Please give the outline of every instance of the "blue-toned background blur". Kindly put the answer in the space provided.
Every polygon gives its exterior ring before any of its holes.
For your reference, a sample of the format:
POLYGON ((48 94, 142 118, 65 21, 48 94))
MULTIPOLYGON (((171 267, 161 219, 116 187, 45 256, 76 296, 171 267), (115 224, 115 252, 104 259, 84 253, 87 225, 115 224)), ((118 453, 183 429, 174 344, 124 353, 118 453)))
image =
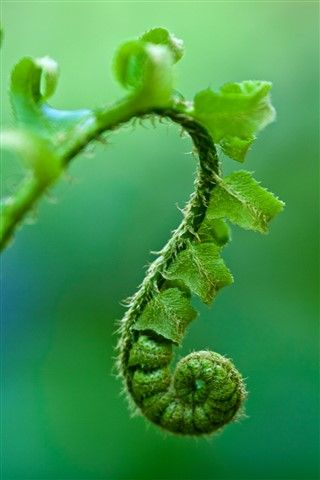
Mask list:
MULTIPOLYGON (((153 258, 148 252, 160 249, 182 216, 175 205, 183 206, 192 188, 196 160, 190 154, 190 140, 180 138, 177 127, 162 125, 155 129, 150 125, 128 127, 113 135, 108 146, 98 146, 76 159, 63 180, 31 216, 4 255, 2 265, 2 436, 2 467, 4 479, 210 480, 217 479, 317 479, 318 445, 317 271, 318 267, 317 156, 318 55, 317 48, 318 10, 316 1, 188 2, 3 1, 2 20, 5 36, 2 48, 2 123, 10 125, 12 120, 7 93, 10 70, 19 57, 50 55, 60 63, 61 79, 52 103, 59 108, 96 107, 123 95, 110 70, 113 53, 120 43, 152 27, 163 25, 185 40, 186 56, 177 67, 177 87, 189 98, 208 85, 217 88, 225 82, 264 78, 273 82, 273 101, 278 113, 277 121, 262 132, 247 158, 246 167, 288 204, 283 214, 273 222, 269 237, 233 228, 233 240, 223 254, 235 277, 235 284, 221 292, 213 309, 199 305, 201 316, 190 328, 181 355, 195 349, 211 348, 232 358, 248 383, 247 419, 227 427, 218 437, 196 440, 166 436, 139 417, 131 419, 114 370, 116 320, 125 312, 119 301, 132 294, 142 279, 145 265, 153 258)), ((24 173, 19 160, 10 154, 2 156, 2 194, 12 194, 24 173)), ((224 159, 224 172, 240 167, 232 161, 224 159)))

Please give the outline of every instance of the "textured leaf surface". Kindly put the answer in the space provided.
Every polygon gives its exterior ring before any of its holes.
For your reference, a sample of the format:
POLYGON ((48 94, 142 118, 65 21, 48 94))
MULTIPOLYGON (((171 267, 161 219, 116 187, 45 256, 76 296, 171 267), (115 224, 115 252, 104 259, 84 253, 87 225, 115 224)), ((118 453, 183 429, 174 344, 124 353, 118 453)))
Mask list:
POLYGON ((207 304, 211 303, 217 292, 221 288, 232 283, 233 279, 231 274, 220 256, 221 247, 212 242, 210 243, 202 243, 198 244, 190 243, 187 248, 179 253, 174 261, 166 272, 167 279, 177 279, 182 281, 187 285, 190 290, 201 298, 203 302, 207 304))
POLYGON ((186 327, 197 315, 196 311, 191 306, 190 301, 178 288, 170 288, 156 295, 146 306, 138 320, 134 325, 134 330, 145 331, 152 331, 161 336, 178 344, 180 344, 183 338, 186 327))
POLYGON ((221 218, 226 218, 243 228, 258 231, 265 234, 268 230, 268 222, 278 213, 282 211, 284 204, 270 192, 262 187, 257 181, 253 179, 251 173, 244 171, 239 171, 231 174, 220 181, 219 185, 214 188, 211 197, 204 224, 209 226, 211 222, 221 218))
POLYGON ((243 161, 246 153, 250 147, 254 139, 257 132, 274 120, 275 112, 270 102, 269 92, 271 87, 271 83, 260 81, 245 81, 241 83, 229 83, 225 85, 216 93, 210 89, 199 92, 194 99, 194 107, 193 116, 203 124, 210 132, 215 143, 220 144, 224 152, 232 158, 239 161, 243 161))
POLYGON ((231 238, 231 234, 229 226, 225 220, 221 218, 211 220, 210 222, 203 222, 200 228, 197 232, 202 242, 213 242, 221 246, 225 245, 231 238))

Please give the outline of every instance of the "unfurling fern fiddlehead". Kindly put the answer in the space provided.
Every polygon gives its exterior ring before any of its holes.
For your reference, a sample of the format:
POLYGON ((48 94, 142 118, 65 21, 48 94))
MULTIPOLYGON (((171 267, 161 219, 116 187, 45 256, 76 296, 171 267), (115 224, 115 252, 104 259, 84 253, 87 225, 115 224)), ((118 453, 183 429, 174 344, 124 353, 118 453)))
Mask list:
POLYGON ((116 74, 121 83, 130 90, 129 96, 107 109, 61 112, 50 107, 46 102, 55 85, 55 64, 49 59, 34 60, 25 58, 15 68, 12 78, 12 103, 21 128, 4 134, 4 145, 23 150, 33 174, 23 189, 4 206, 2 217, 2 247, 8 242, 16 225, 45 190, 54 182, 68 162, 90 142, 106 131, 114 129, 134 117, 159 116, 179 124, 190 136, 199 158, 199 166, 194 192, 184 210, 183 220, 157 258, 150 266, 139 290, 132 298, 120 328, 119 355, 118 365, 126 390, 140 410, 148 419, 170 432, 189 435, 208 434, 220 428, 237 416, 245 396, 245 387, 242 377, 229 360, 214 352, 204 351, 192 353, 178 362, 174 374, 170 368, 174 347, 181 344, 186 327, 196 314, 191 304, 191 294, 197 294, 206 305, 212 302, 220 288, 233 282, 232 276, 220 256, 221 250, 229 238, 228 220, 244 228, 266 232, 269 220, 282 209, 283 204, 255 181, 248 172, 239 171, 222 178, 216 145, 234 160, 242 161, 257 132, 273 119, 274 111, 269 100, 270 83, 264 82, 249 82, 226 84, 217 94, 208 89, 197 94, 193 103, 186 101, 173 90, 172 65, 181 58, 183 51, 182 43, 164 29, 158 28, 145 33, 139 40, 127 42, 119 49, 115 63, 116 74), (45 77, 45 92, 40 92, 41 74, 45 77))
POLYGON ((122 337, 120 342, 121 358, 120 369, 125 379, 127 388, 136 403, 147 418, 173 433, 188 434, 202 434, 212 432, 232 419, 240 407, 245 394, 242 378, 230 361, 215 353, 207 351, 192 353, 179 362, 173 375, 168 367, 172 359, 172 349, 174 345, 179 345, 183 337, 185 329, 196 313, 190 304, 190 286, 195 275, 205 284, 203 292, 206 298, 213 297, 218 288, 231 282, 231 276, 217 255, 220 249, 219 240, 213 236, 201 235, 201 226, 205 225, 205 215, 210 199, 211 192, 217 185, 219 170, 219 162, 213 142, 205 130, 195 123, 182 118, 180 122, 192 138, 199 155, 200 166, 195 185, 195 191, 185 209, 183 221, 157 259, 151 266, 139 291, 133 298, 122 325, 122 337), (207 255, 208 260, 217 273, 208 271, 203 263, 203 255, 207 255), (184 274, 183 267, 185 261, 182 257, 188 257, 187 270, 184 274))
POLYGON ((146 417, 165 429, 178 434, 197 435, 208 434, 220 428, 235 417, 245 399, 245 388, 243 379, 230 360, 214 352, 206 351, 195 352, 180 360, 173 375, 169 367, 173 355, 172 348, 181 343, 187 325, 197 315, 190 303, 191 292, 196 293, 206 303, 211 303, 220 288, 233 282, 232 276, 220 256, 220 250, 228 240, 228 230, 224 221, 225 217, 233 218, 226 201, 238 203, 243 217, 236 222, 247 228, 264 230, 266 222, 281 208, 281 203, 255 182, 247 172, 238 172, 223 181, 220 177, 218 157, 213 143, 206 130, 196 123, 183 118, 170 116, 174 121, 178 121, 190 135, 198 152, 200 165, 194 191, 184 211, 184 219, 156 260, 150 267, 140 289, 132 299, 121 326, 120 355, 120 370, 125 380, 127 390, 146 417), (251 195, 245 196, 246 189, 269 204, 270 211, 258 211, 249 203, 251 195))

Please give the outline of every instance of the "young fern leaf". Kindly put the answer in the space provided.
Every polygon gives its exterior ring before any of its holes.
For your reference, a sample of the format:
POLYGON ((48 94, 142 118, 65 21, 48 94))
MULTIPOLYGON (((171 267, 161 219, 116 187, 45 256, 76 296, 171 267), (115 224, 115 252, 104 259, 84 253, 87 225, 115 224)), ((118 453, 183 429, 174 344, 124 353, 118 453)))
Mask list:
POLYGON ((264 231, 266 225, 282 208, 282 203, 261 187, 245 172, 238 172, 222 180, 215 148, 211 137, 203 127, 190 121, 184 123, 180 117, 181 123, 191 136, 199 154, 200 166, 194 192, 184 211, 184 219, 156 260, 150 267, 140 289, 134 297, 121 325, 120 356, 119 366, 127 391, 141 411, 148 419, 171 432, 184 435, 198 435, 209 434, 219 429, 238 416, 245 397, 245 388, 243 379, 231 361, 214 352, 205 351, 192 353, 179 361, 173 374, 169 366, 172 359, 172 347, 181 343, 181 336, 189 323, 195 315, 190 302, 190 293, 198 295, 204 303, 211 304, 220 288, 232 283, 233 278, 220 256, 221 246, 227 241, 228 233, 223 219, 227 218, 245 228, 264 231))
POLYGON ((166 271, 166 278, 173 280, 180 280, 189 288, 191 292, 199 296, 202 301, 207 304, 211 303, 219 289, 232 283, 233 279, 231 273, 225 265, 220 255, 221 249, 213 240, 210 242, 189 242, 184 250, 179 252, 175 260, 166 271))
POLYGON ((120 328, 118 367, 128 396, 150 421, 175 434, 192 435, 209 434, 219 429, 239 415, 245 396, 244 381, 232 362, 217 353, 206 351, 194 352, 179 361, 173 373, 170 366, 173 356, 173 348, 181 344, 188 325, 197 315, 191 303, 193 293, 209 305, 221 288, 232 283, 234 279, 221 257, 222 248, 229 240, 228 220, 246 229, 266 232, 269 221, 283 208, 283 204, 254 180, 249 172, 240 171, 223 178, 216 149, 217 144, 232 158, 242 161, 257 132, 274 119, 274 110, 270 103, 268 82, 247 82, 225 85, 217 94, 208 89, 196 95, 194 103, 186 101, 174 89, 174 64, 181 59, 184 50, 183 42, 163 28, 154 28, 135 40, 126 42, 119 48, 114 61, 115 76, 127 91, 127 96, 112 105, 94 110, 63 111, 52 108, 47 102, 56 87, 58 68, 54 61, 46 57, 42 59, 23 58, 13 70, 11 86, 11 97, 18 127, 2 133, 2 145, 21 154, 29 169, 29 175, 19 191, 4 203, 1 218, 1 249, 6 246, 17 226, 49 186, 56 181, 67 164, 92 141, 105 132, 114 130, 133 118, 151 116, 168 119, 179 125, 189 134, 199 158, 199 166, 194 190, 183 212, 183 220, 148 270, 139 290, 132 298, 120 328))
POLYGON ((271 83, 263 81, 245 81, 241 83, 231 83, 225 84, 217 94, 209 89, 198 93, 195 97, 194 102, 194 109, 191 115, 207 127, 215 142, 221 146, 223 151, 230 157, 238 161, 243 162, 246 154, 255 139, 255 134, 275 119, 275 111, 270 102, 269 92, 271 88, 271 83))
POLYGON ((251 174, 246 171, 237 171, 228 176, 223 179, 217 179, 218 185, 212 193, 205 220, 203 225, 211 225, 214 220, 227 218, 227 219, 245 229, 253 230, 262 233, 268 233, 268 223, 277 213, 281 212, 283 205, 274 195, 264 188, 261 187, 257 181, 253 179, 251 174))

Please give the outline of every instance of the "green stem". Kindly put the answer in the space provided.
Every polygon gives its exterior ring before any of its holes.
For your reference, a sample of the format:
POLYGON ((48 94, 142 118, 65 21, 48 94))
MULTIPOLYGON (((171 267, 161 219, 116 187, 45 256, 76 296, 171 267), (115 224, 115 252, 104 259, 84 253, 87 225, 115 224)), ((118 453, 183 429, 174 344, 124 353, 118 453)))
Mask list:
MULTIPOLYGON (((60 174, 73 158, 81 152, 90 142, 99 137, 102 133, 116 129, 133 118, 141 117, 152 114, 162 117, 170 118, 174 122, 180 124, 192 137, 196 149, 200 151, 201 142, 205 148, 206 143, 210 142, 210 149, 214 148, 211 141, 204 128, 174 106, 164 109, 155 109, 148 106, 141 107, 143 103, 138 95, 137 95, 120 101, 108 108, 98 110, 81 125, 76 127, 64 144, 56 149, 55 154, 61 161, 62 168, 60 174)), ((23 220, 27 214, 36 204, 48 188, 52 186, 59 176, 45 177, 38 177, 35 175, 25 180, 14 196, 10 197, 2 207, 0 220, 1 224, 0 231, 0 250, 4 249, 12 237, 17 227, 23 220)), ((204 171, 208 168, 205 161, 199 157, 204 171)), ((199 182, 206 182, 208 177, 207 172, 199 182)), ((215 170, 218 171, 218 161, 215 157, 215 170)))
MULTIPOLYGON (((170 110, 157 110, 153 112, 163 117, 167 117, 179 124, 189 133, 199 157, 199 167, 194 190, 183 212, 184 216, 179 226, 159 254, 158 258, 151 264, 139 289, 132 299, 120 326, 118 369, 123 381, 129 400, 152 422, 164 429, 175 434, 192 435, 210 434, 222 427, 237 415, 245 397, 245 387, 241 376, 232 363, 217 353, 207 351, 193 352, 178 362, 173 372, 171 367, 172 347, 177 345, 176 340, 164 329, 159 329, 159 314, 162 323, 161 305, 166 294, 167 299, 177 297, 185 307, 185 301, 192 311, 189 295, 188 285, 179 282, 179 278, 168 280, 167 274, 179 255, 190 248, 200 246, 202 239, 201 227, 205 217, 212 191, 218 183, 219 165, 217 154, 211 138, 205 129, 186 116, 170 110), (152 312, 148 322, 141 325, 143 315, 150 307, 152 312)), ((176 302, 169 304, 169 300, 164 309, 166 320, 169 325, 173 317, 179 318, 179 308, 176 302)), ((183 316, 188 311, 184 309, 183 316)))
POLYGON ((143 116, 150 112, 151 108, 140 108, 139 96, 135 96, 133 97, 129 97, 116 103, 108 108, 100 109, 95 111, 93 116, 85 121, 85 123, 82 128, 76 127, 75 131, 70 135, 70 139, 67 145, 63 145, 61 155, 63 159, 61 164, 66 165, 92 141, 99 137, 102 133, 117 129, 134 118, 143 116))
POLYGON ((134 338, 132 327, 148 302, 160 289, 166 281, 163 275, 178 253, 186 247, 189 241, 197 237, 197 232, 204 218, 212 190, 216 184, 216 179, 219 174, 219 160, 211 137, 203 127, 187 116, 171 109, 157 109, 153 112, 159 116, 169 118, 183 127, 191 137, 199 157, 199 167, 195 183, 195 189, 184 209, 182 222, 174 232, 167 243, 159 253, 158 257, 149 267, 145 277, 139 289, 132 298, 121 324, 121 338, 119 342, 120 355, 119 360, 119 369, 127 385, 129 392, 131 389, 131 378, 128 374, 128 358, 134 338))
POLYGON ((13 197, 11 197, 1 206, 2 210, 0 220, 0 231, 1 237, 0 246, 0 250, 3 250, 7 245, 18 225, 22 222, 25 217, 32 209, 38 200, 44 193, 50 184, 40 180, 33 176, 32 177, 25 179, 23 183, 13 197))

